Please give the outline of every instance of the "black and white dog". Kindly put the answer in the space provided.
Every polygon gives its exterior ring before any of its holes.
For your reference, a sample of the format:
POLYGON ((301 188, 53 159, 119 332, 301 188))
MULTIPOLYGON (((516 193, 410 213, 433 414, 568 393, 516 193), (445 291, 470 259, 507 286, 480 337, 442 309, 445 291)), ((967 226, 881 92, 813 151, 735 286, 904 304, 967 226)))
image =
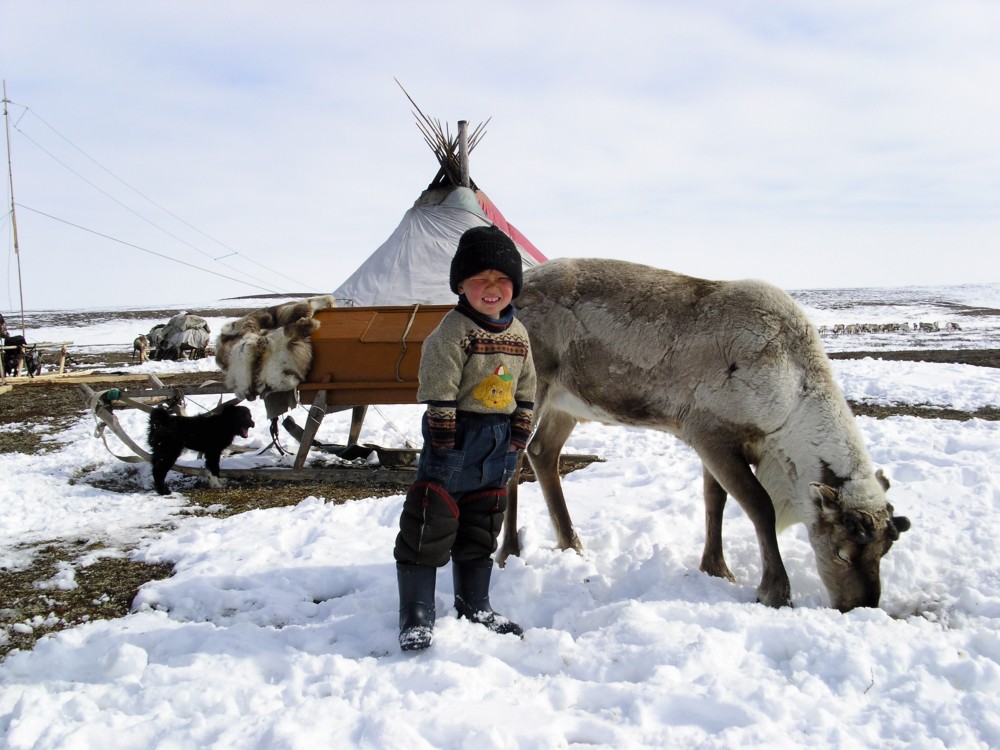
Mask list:
POLYGON ((244 406, 228 404, 221 411, 190 417, 173 414, 167 407, 155 407, 150 414, 148 436, 152 457, 152 470, 155 489, 161 495, 170 494, 164 478, 185 448, 204 453, 206 467, 210 473, 209 482, 214 487, 219 486, 220 460, 222 451, 229 446, 237 435, 247 439, 250 429, 255 426, 250 410, 244 406))

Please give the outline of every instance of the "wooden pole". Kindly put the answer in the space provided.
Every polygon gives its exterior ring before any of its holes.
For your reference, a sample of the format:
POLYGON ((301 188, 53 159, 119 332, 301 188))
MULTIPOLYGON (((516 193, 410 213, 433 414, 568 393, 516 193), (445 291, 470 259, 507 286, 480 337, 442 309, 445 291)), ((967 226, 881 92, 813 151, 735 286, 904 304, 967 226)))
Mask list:
POLYGON ((9 102, 6 90, 6 82, 4 78, 3 85, 3 102, 6 139, 9 184, 11 203, 11 222, 14 252, 17 261, 21 322, 21 336, 25 335, 23 292, 17 227, 16 220, 14 194, 12 174, 12 168, 8 106, 9 102))
POLYGON ((458 123, 459 153, 460 165, 460 184, 466 188, 470 187, 469 143, 468 140, 468 122, 461 119, 458 123))

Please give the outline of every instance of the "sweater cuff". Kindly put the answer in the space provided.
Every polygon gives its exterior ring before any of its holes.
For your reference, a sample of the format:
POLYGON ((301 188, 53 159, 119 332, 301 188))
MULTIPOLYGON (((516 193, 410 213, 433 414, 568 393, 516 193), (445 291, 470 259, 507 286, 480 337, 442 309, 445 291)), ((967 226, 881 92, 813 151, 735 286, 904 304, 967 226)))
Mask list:
POLYGON ((456 440, 456 409, 452 407, 447 407, 432 405, 427 408, 426 418, 432 446, 437 449, 454 449, 456 440))
POLYGON ((524 450, 531 433, 533 415, 533 411, 529 409, 517 408, 511 418, 511 446, 518 450, 524 450))

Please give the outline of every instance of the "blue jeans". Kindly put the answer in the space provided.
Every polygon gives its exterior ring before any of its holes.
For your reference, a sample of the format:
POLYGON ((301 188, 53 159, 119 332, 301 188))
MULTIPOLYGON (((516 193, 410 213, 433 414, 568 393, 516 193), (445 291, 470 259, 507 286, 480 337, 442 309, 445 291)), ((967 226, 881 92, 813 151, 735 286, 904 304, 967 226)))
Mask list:
POLYGON ((453 497, 476 490, 505 487, 516 467, 517 453, 510 450, 511 429, 509 415, 480 414, 469 412, 458 412, 455 449, 439 449, 432 446, 426 419, 422 420, 424 446, 419 459, 417 481, 429 481, 444 487, 453 497))

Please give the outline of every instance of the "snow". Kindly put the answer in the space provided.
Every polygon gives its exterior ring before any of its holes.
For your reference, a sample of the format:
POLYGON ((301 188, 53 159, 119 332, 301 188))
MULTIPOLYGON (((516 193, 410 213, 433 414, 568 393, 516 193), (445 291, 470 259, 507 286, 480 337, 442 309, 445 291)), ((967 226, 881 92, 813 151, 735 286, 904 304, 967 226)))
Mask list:
MULTIPOLYGON (((882 561, 882 607, 841 613, 830 608, 801 525, 779 537, 792 585, 794 608, 773 610, 754 603, 761 566, 752 527, 734 502, 726 509, 726 552, 736 585, 698 572, 703 536, 700 464, 691 450, 665 434, 584 423, 572 434, 566 452, 598 454, 605 460, 568 475, 563 482, 585 553, 559 552, 537 484, 521 485, 521 555, 494 572, 493 605, 525 627, 524 639, 497 635, 454 616, 450 569, 438 573, 436 642, 426 653, 402 654, 397 646, 397 597, 392 549, 403 494, 337 505, 306 495, 297 505, 218 518, 192 515, 184 493, 191 481, 172 473, 173 495, 158 497, 143 465, 135 492, 101 491, 90 481, 135 470, 109 456, 87 416, 54 438, 57 449, 38 455, 0 454, 0 502, 0 564, 11 568, 29 563, 33 546, 51 540, 97 539, 142 561, 174 564, 174 576, 142 586, 131 613, 117 620, 95 621, 45 637, 30 651, 12 652, 0 666, 0 746, 7 748, 556 748, 698 747, 1000 748, 1000 471, 1000 422, 901 418, 856 420, 874 461, 892 479, 891 502, 913 524, 882 561)), ((876 404, 903 403, 966 409, 1000 405, 1000 371, 963 365, 869 359, 831 361, 847 397, 876 404)), ((873 295, 884 319, 962 320, 962 346, 995 347, 1000 310, 968 320, 929 306, 911 289, 873 295)), ((391 446, 419 442, 420 407, 396 406, 370 411, 361 441, 391 446)), ((818 323, 871 321, 833 290, 803 302, 818 323)), ((1000 289, 960 288, 949 299, 1000 307, 1000 289)), ((123 320, 117 329, 105 324, 96 345, 130 341, 142 328, 123 320)), ((342 443, 349 416, 329 414, 317 438, 342 443)), ((252 402, 259 428, 250 443, 263 448, 268 442, 262 406, 252 402)), ((224 460, 223 467, 283 459, 268 454, 224 460)), ((46 586, 74 586, 72 568, 64 568, 46 586)), ((129 372, 212 366, 148 363, 129 372)), ((830 337, 828 349, 865 348, 856 340, 830 337)), ((124 412, 127 430, 142 434, 140 415, 124 412)), ((62 340, 42 329, 34 339, 62 340)), ((900 338, 891 348, 914 348, 900 338)))

